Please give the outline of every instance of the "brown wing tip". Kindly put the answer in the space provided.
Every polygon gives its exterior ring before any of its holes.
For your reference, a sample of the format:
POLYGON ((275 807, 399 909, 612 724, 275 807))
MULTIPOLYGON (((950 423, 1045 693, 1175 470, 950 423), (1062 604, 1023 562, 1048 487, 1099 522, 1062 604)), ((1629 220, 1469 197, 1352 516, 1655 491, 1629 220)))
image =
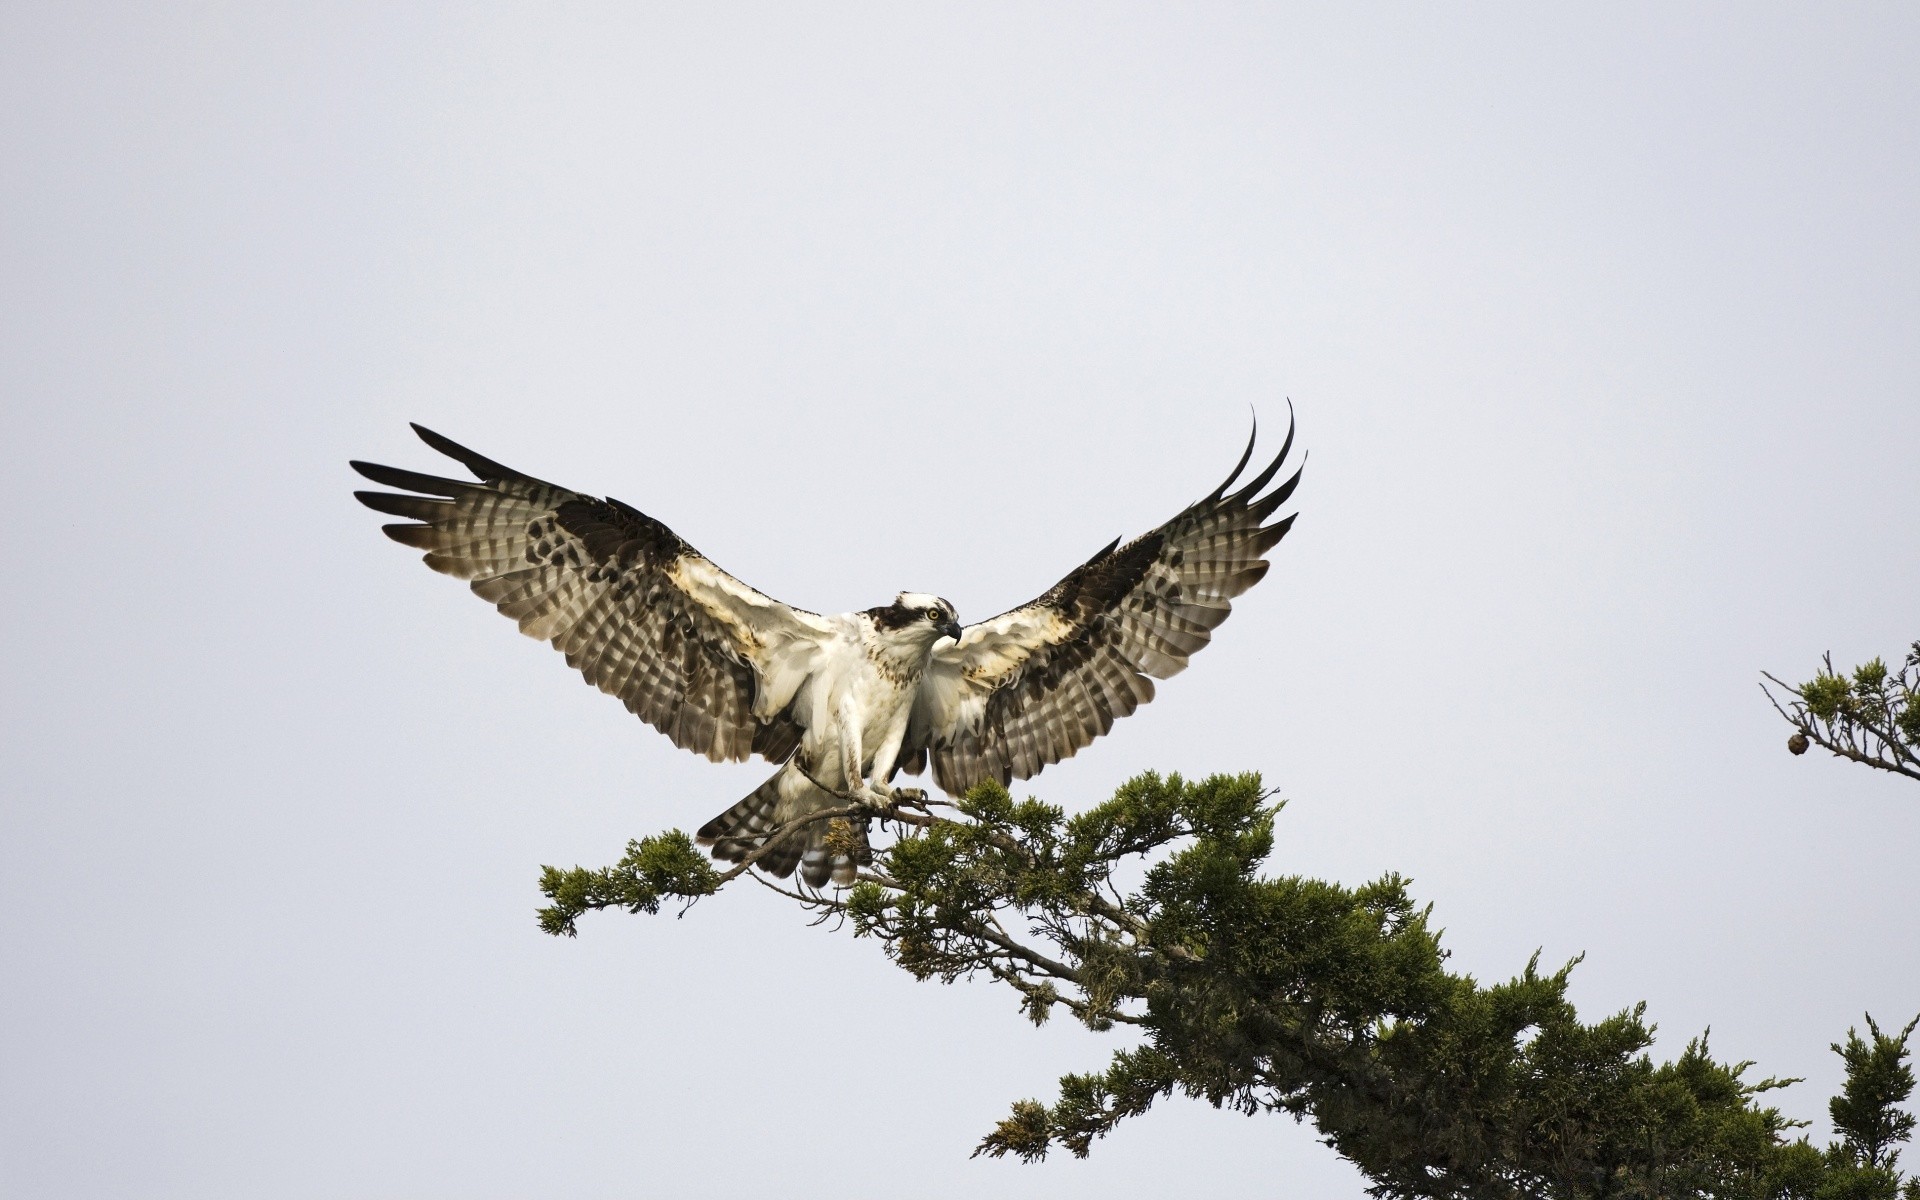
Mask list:
POLYGON ((364 477, 379 484, 437 496, 455 497, 474 491, 477 485, 398 468, 351 459, 348 466, 364 477))
POLYGON ((363 505, 377 512, 425 521, 430 520, 451 508, 452 501, 410 494, 368 491, 356 491, 352 494, 363 505))
POLYGON ((411 429, 431 448, 462 463, 479 478, 487 482, 518 477, 519 473, 493 460, 487 458, 417 423, 410 423, 411 429))
POLYGON ((406 523, 382 525, 382 532, 390 539, 415 549, 432 549, 434 530, 429 525, 406 523))
POLYGON ((1289 424, 1279 452, 1266 468, 1230 496, 1226 493, 1237 481, 1251 459, 1258 432, 1257 413, 1255 413, 1248 442, 1238 462, 1226 478, 1199 503, 1206 504, 1218 503, 1224 499, 1230 502, 1243 504, 1259 493, 1273 477, 1290 454, 1297 428, 1297 417, 1288 397, 1289 424))
MULTIPOLYGON (((1291 419, 1288 430, 1278 454, 1263 470, 1230 496, 1224 497, 1228 503, 1244 505, 1253 500, 1272 480, 1289 455, 1295 438, 1296 426, 1291 419)), ((1299 471, 1283 488, 1288 494, 1297 483, 1299 471)))
POLYGON ((1203 499, 1202 503, 1216 502, 1224 496, 1226 489, 1232 485, 1250 460, 1257 436, 1257 411, 1253 415, 1249 439, 1238 461, 1227 477, 1211 492, 1203 499))

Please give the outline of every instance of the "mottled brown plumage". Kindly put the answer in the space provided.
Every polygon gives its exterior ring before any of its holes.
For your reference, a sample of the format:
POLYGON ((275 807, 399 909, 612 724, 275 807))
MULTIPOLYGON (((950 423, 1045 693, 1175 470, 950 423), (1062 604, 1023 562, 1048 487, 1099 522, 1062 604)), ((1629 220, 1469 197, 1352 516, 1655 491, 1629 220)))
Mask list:
MULTIPOLYGON (((590 683, 621 699, 628 709, 679 745, 716 761, 741 761, 755 755, 783 762, 799 743, 801 730, 785 713, 763 720, 755 717, 756 680, 748 649, 707 604, 697 603, 673 577, 673 568, 691 559, 724 576, 662 523, 617 500, 588 497, 517 472, 416 425, 423 441, 469 467, 480 481, 472 484, 358 461, 351 465, 369 480, 427 495, 356 492, 366 506, 418 522, 383 527, 391 539, 426 552, 423 560, 433 569, 461 578, 530 636, 549 641, 590 683)), ((725 576, 744 593, 757 594, 725 576)))
POLYGON ((1263 524, 1295 489, 1299 472, 1264 494, 1292 447, 1292 429, 1275 461, 1230 495, 1225 491, 1248 465, 1253 441, 1223 485, 1162 526, 1127 544, 1111 543, 1029 604, 963 629, 947 600, 903 591, 892 604, 829 618, 781 604, 725 573, 657 520, 618 500, 592 497, 524 475, 415 425, 423 441, 471 469, 474 483, 356 461, 360 474, 400 492, 357 492, 367 507, 408 520, 384 527, 390 538, 422 551, 429 567, 461 578, 530 636, 551 642, 584 677, 682 747, 719 761, 761 756, 783 765, 765 784, 702 827, 698 836, 719 859, 756 864, 777 877, 798 873, 810 885, 851 882, 867 857, 864 816, 836 826, 808 816, 836 808, 886 811, 894 772, 932 769, 939 786, 957 795, 981 780, 1026 778, 1075 753, 1155 694, 1153 681, 1177 674, 1269 566, 1261 556, 1286 534, 1292 519, 1263 524))
POLYGON ((1233 472, 1213 492, 1163 525, 1125 545, 1109 544, 1031 603, 969 628, 959 644, 937 648, 901 753, 901 770, 918 774, 930 760, 938 786, 955 795, 985 779, 1007 782, 1030 777, 1089 744, 1155 694, 1153 680, 1177 675, 1231 612, 1231 600, 1262 579, 1269 566, 1262 556, 1285 536, 1294 518, 1262 524, 1295 491, 1299 471, 1262 496, 1292 448, 1292 427, 1276 459, 1236 492, 1226 494, 1251 456, 1252 442, 1233 472))

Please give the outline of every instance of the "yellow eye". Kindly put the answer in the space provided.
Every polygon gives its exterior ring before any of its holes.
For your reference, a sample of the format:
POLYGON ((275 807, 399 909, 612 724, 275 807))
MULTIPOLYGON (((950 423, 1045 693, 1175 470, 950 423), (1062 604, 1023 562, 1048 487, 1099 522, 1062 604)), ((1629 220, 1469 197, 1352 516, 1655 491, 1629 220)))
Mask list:
POLYGON ((941 615, 937 610, 929 608, 922 611, 926 619, 930 621, 937 621, 941 620, 941 615))

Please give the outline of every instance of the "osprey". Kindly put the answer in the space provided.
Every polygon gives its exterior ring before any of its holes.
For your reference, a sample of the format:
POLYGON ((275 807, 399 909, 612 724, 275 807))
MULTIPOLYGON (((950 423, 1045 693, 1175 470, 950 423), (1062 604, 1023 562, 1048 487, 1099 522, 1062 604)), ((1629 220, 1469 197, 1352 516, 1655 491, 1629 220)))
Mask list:
MULTIPOLYGON (((940 788, 957 796, 982 780, 1022 780, 1075 753, 1154 696, 1153 681, 1179 673, 1229 614, 1232 600, 1266 575, 1262 556, 1286 534, 1294 517, 1264 524, 1298 485, 1299 471, 1268 492, 1293 443, 1292 426, 1273 462, 1229 494, 1252 455, 1253 439, 1223 484, 1158 528, 1122 546, 1117 538, 1034 601, 964 628, 950 603, 934 595, 901 591, 890 604, 833 617, 775 601, 725 572, 659 521, 618 500, 592 497, 522 474, 414 424, 422 441, 471 470, 476 483, 356 461, 350 465, 364 477, 404 492, 355 492, 365 506, 409 521, 383 527, 390 539, 424 551, 427 566, 463 579, 529 636, 551 642, 584 677, 682 747, 720 762, 760 756, 781 766, 762 786, 702 827, 697 836, 717 859, 742 862, 785 824, 850 802, 878 813, 924 794, 891 786, 895 773, 931 771, 940 788)), ((756 863, 777 878, 799 871, 809 886, 850 882, 867 854, 844 839, 830 846, 825 821, 788 828, 756 863)))

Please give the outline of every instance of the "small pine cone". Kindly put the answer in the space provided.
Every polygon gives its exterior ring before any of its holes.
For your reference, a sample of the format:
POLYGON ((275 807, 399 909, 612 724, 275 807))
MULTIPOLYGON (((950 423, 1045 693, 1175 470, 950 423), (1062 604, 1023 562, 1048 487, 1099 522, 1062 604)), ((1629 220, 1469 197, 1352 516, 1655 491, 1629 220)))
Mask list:
POLYGON ((1803 731, 1795 731, 1790 737, 1787 744, 1790 752, 1796 756, 1804 754, 1809 748, 1809 740, 1803 731))

